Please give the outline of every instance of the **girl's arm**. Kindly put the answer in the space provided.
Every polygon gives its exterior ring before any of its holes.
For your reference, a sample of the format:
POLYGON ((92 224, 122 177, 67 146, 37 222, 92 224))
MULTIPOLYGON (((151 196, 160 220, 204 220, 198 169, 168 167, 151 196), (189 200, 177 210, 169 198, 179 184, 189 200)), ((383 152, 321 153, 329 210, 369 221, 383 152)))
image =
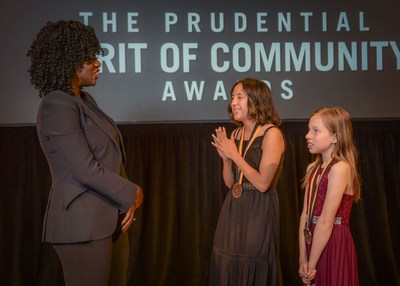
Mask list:
POLYGON ((302 213, 300 217, 299 228, 299 274, 301 278, 305 277, 308 273, 308 262, 304 234, 304 230, 306 219, 306 214, 307 194, 307 189, 304 196, 303 209, 302 213))
POLYGON ((259 171, 256 170, 249 165, 243 158, 239 153, 233 153, 231 158, 236 164, 243 174, 256 188, 262 192, 266 192, 270 187, 272 181, 281 159, 281 157, 284 151, 285 147, 284 139, 282 134, 278 128, 271 128, 265 135, 263 140, 262 147, 262 156, 260 164, 259 171))
MULTIPOLYGON (((306 222, 307 208, 308 187, 307 187, 304 195, 303 204, 303 209, 300 217, 299 228, 299 274, 301 278, 305 278, 309 276, 308 261, 308 259, 306 249, 306 244, 304 234, 304 230, 306 222)), ((309 170, 311 165, 310 164, 307 168, 307 172, 309 170)))

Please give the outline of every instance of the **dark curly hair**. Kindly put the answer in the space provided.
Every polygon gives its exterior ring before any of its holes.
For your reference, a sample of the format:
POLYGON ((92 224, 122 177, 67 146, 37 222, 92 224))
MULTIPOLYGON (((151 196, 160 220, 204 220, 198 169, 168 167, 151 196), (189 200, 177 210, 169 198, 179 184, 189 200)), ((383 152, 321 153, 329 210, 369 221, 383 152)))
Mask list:
MULTIPOLYGON (((252 78, 246 78, 236 82, 233 86, 231 90, 231 95, 234 89, 238 84, 242 84, 244 90, 248 96, 248 118, 256 120, 259 124, 263 125, 269 123, 271 123, 277 126, 281 126, 281 120, 275 107, 273 103, 272 96, 270 89, 267 84, 260 80, 252 78)), ((227 109, 231 121, 237 125, 243 125, 242 123, 235 120, 232 112, 231 101, 227 109)))
POLYGON ((72 95, 71 86, 72 80, 76 75, 76 71, 83 66, 84 63, 90 62, 97 58, 97 56, 102 54, 102 49, 93 28, 76 21, 67 21, 49 22, 40 30, 27 53, 27 56, 31 58, 31 64, 28 70, 30 74, 30 79, 32 84, 39 92, 39 97, 43 97, 50 92, 56 90, 61 90, 72 95))

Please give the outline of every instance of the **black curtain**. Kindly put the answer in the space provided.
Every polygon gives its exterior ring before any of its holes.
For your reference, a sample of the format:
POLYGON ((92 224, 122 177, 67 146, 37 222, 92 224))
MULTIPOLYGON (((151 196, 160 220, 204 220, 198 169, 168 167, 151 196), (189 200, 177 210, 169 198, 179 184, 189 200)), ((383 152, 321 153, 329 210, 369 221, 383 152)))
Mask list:
MULTIPOLYGON (((144 204, 136 215, 137 220, 129 232, 131 247, 130 252, 129 285, 207 285, 209 262, 214 231, 220 208, 227 191, 221 176, 221 160, 211 144, 211 135, 218 126, 226 126, 229 132, 234 128, 229 122, 196 122, 168 124, 120 124, 128 157, 127 170, 128 176, 143 187, 145 195, 144 204)), ((0 126, 0 285, 63 285, 61 266, 53 249, 41 242, 42 220, 51 183, 50 173, 36 136, 35 126, 0 126)), ((360 155, 359 168, 363 180, 361 201, 354 206, 351 218, 351 227, 357 250, 361 285, 400 285, 400 153, 400 120, 354 120, 354 132, 360 155)), ((301 285, 298 275, 298 224, 304 191, 299 187, 307 165, 312 159, 307 149, 304 138, 307 128, 307 121, 287 121, 282 126, 286 141, 286 149, 283 173, 278 184, 281 220, 280 255, 284 285, 301 285)))

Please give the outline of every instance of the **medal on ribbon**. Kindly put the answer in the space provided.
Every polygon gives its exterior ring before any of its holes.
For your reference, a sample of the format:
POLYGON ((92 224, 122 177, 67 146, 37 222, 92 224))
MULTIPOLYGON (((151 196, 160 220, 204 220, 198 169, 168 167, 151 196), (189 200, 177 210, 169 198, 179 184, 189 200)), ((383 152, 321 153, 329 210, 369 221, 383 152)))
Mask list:
POLYGON ((312 241, 312 236, 311 232, 308 227, 305 227, 303 230, 303 232, 306 243, 310 245, 312 241))
POLYGON ((321 168, 321 164, 317 169, 316 168, 310 182, 308 193, 307 208, 307 214, 306 219, 305 226, 303 230, 304 237, 307 244, 311 244, 312 240, 312 235, 311 231, 312 219, 314 209, 317 195, 318 193, 319 187, 322 177, 324 173, 328 167, 333 161, 331 157, 328 162, 326 164, 321 173, 318 175, 319 171, 317 171, 321 168))
MULTIPOLYGON (((243 174, 240 170, 239 181, 233 185, 231 190, 232 192, 233 197, 237 199, 240 198, 243 192, 242 182, 243 180, 243 174)), ((261 128, 261 126, 257 123, 256 123, 253 129, 249 143, 248 143, 245 152, 244 150, 243 158, 244 158, 251 145, 255 139, 261 128)), ((245 132, 243 127, 239 146, 239 150, 238 150, 240 155, 242 154, 242 150, 243 146, 245 132)))
POLYGON ((234 198, 238 198, 242 195, 243 189, 241 184, 237 183, 235 183, 232 188, 232 194, 234 198))

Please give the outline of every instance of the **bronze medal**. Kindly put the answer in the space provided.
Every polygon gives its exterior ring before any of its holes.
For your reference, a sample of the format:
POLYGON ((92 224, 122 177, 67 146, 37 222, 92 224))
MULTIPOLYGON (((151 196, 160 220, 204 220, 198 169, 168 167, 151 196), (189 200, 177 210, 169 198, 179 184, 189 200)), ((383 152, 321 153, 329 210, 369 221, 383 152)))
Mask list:
POLYGON ((320 183, 325 172, 328 168, 334 162, 332 158, 330 158, 321 172, 318 170, 322 167, 322 162, 314 171, 314 172, 309 183, 308 190, 307 189, 308 194, 306 218, 305 226, 303 230, 305 241, 309 246, 312 242, 312 234, 309 227, 313 223, 312 216, 313 218, 314 208, 315 204, 318 193, 320 183))
POLYGON ((242 190, 243 192, 241 184, 237 183, 235 183, 232 188, 232 193, 233 197, 237 199, 238 198, 242 195, 242 190))
POLYGON ((303 230, 304 236, 306 243, 310 245, 312 241, 312 235, 310 230, 308 229, 310 228, 305 227, 303 230))
MULTIPOLYGON (((232 194, 234 198, 238 199, 242 195, 243 189, 241 184, 243 179, 243 174, 240 170, 239 178, 238 182, 233 185, 231 191, 232 189, 232 194)), ((256 123, 253 128, 252 135, 251 133, 250 139, 244 152, 243 157, 244 159, 247 152, 260 131, 262 126, 261 126, 257 123, 256 123)), ((245 133, 243 128, 240 140, 240 142, 238 150, 239 154, 242 155, 242 151, 245 133)))

